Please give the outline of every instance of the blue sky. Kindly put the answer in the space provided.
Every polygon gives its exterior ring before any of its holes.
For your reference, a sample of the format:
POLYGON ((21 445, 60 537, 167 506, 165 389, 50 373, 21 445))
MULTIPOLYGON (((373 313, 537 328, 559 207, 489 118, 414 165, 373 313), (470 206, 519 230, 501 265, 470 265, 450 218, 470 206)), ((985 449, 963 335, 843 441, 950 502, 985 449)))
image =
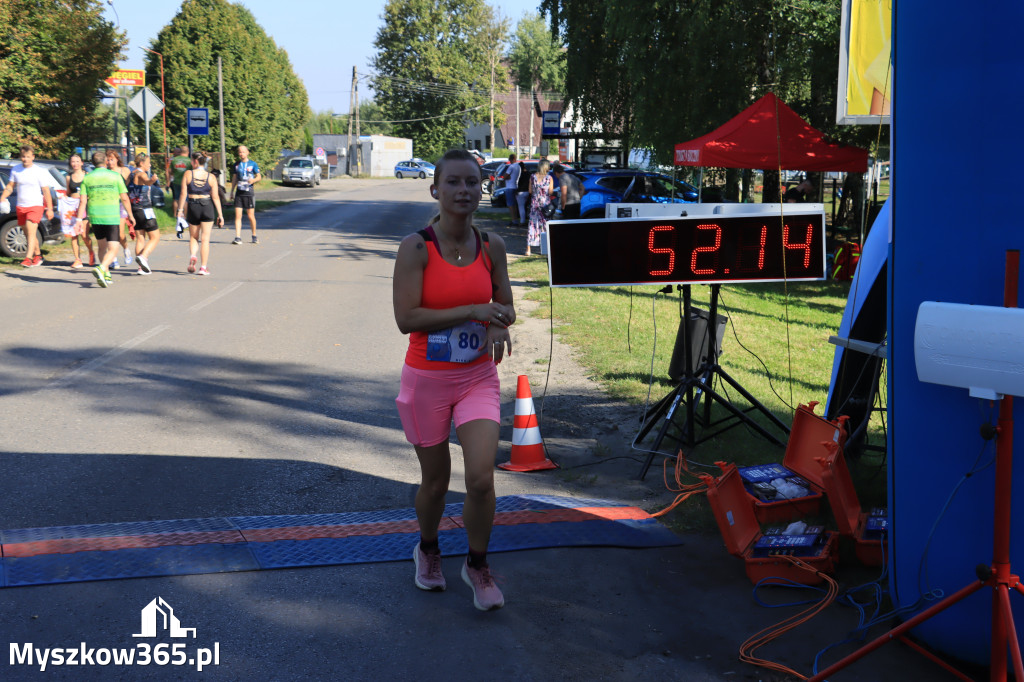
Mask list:
MULTIPOLYGON (((374 53, 373 43, 380 25, 385 0, 246 0, 241 3, 250 10, 264 30, 277 44, 288 52, 294 71, 305 83, 312 111, 346 111, 349 106, 352 66, 356 67, 359 74, 369 74, 369 62, 374 53)), ((106 17, 127 32, 130 41, 126 59, 120 66, 127 69, 143 69, 146 54, 141 48, 150 46, 159 31, 173 19, 181 5, 180 0, 104 0, 106 17)), ((541 0, 504 0, 489 3, 510 19, 513 27, 524 14, 535 12, 541 0)), ((373 93, 360 86, 360 98, 365 99, 373 93)), ((159 83, 148 85, 159 97, 159 83)))

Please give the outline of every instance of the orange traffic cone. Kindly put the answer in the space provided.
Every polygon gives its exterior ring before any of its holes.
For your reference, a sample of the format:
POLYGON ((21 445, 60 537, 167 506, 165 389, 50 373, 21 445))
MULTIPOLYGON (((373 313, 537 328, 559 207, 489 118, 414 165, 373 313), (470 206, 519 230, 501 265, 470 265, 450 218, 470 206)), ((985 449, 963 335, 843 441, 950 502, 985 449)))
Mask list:
POLYGON ((519 375, 518 380, 511 452, 511 461, 497 465, 502 469, 520 472, 543 470, 557 468, 555 463, 546 458, 528 379, 525 375, 519 375))

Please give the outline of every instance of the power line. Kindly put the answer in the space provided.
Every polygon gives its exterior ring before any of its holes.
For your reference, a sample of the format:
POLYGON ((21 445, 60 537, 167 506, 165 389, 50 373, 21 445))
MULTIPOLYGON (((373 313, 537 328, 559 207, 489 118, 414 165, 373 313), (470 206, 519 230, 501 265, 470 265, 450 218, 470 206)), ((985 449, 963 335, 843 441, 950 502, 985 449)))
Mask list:
MULTIPOLYGON (((399 120, 381 120, 377 121, 369 120, 361 120, 362 123, 376 123, 381 124, 402 123, 423 121, 462 115, 478 109, 486 108, 486 104, 455 112, 429 117, 399 120)), ((332 117, 339 118, 351 115, 349 114, 339 114, 335 113, 332 117)))

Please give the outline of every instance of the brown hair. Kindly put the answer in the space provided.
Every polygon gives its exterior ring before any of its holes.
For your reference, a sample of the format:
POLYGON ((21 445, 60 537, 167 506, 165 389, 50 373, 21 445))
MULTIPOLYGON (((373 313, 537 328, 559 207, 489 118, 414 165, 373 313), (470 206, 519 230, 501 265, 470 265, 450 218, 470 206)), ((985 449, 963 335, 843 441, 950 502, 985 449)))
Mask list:
POLYGON ((435 178, 440 177, 442 173, 442 169, 445 164, 450 161, 470 161, 476 164, 476 158, 464 149, 451 149, 442 156, 437 162, 435 166, 435 178))
POLYGON ((138 166, 149 157, 145 152, 141 152, 136 155, 134 162, 137 167, 138 166))
POLYGON ((20 148, 20 154, 29 153, 34 153, 34 147, 27 144, 23 144, 20 148))
POLYGON ((105 163, 106 154, 102 151, 95 151, 92 156, 92 163, 98 168, 104 165, 105 163))
POLYGON ((191 158, 194 161, 199 161, 201 165, 205 164, 208 157, 205 152, 196 150, 192 153, 191 158))

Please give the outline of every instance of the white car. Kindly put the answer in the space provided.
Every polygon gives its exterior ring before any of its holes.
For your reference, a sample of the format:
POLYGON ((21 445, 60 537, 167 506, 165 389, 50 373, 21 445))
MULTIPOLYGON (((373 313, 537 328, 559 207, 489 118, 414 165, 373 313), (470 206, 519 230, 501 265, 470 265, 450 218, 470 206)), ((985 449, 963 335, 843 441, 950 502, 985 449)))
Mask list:
POLYGON ((312 187, 320 184, 321 176, 321 171, 320 167, 314 159, 310 157, 294 157, 289 160, 282 170, 282 184, 286 186, 291 185, 304 185, 312 187))

